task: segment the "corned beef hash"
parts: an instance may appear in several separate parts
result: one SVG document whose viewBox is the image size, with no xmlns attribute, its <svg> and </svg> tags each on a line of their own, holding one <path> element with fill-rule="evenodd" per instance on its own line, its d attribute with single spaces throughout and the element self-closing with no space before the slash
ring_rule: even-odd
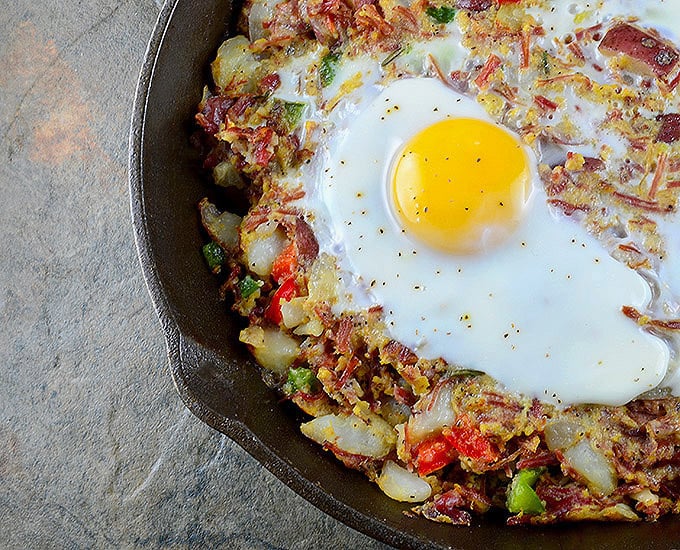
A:
<svg viewBox="0 0 680 550">
<path fill-rule="evenodd" d="M 563 2 L 556 0 L 248 0 L 238 18 L 238 32 L 219 47 L 198 111 L 196 140 L 216 187 L 198 206 L 207 241 L 203 251 L 210 269 L 221 279 L 221 294 L 246 321 L 240 336 L 261 366 L 264 380 L 308 415 L 300 430 L 349 467 L 363 471 L 390 498 L 410 503 L 408 513 L 461 526 L 494 508 L 504 510 L 509 525 L 586 520 L 647 521 L 680 511 L 680 213 L 680 4 L 672 0 Z"/>
</svg>

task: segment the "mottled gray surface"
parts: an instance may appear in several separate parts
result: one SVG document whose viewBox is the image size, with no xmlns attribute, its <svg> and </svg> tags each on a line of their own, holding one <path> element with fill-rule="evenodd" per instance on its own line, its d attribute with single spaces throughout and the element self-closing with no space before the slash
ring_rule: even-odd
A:
<svg viewBox="0 0 680 550">
<path fill-rule="evenodd" d="M 16 1 L 4 2 L 0 15 L 0 388 L 0 548 L 164 548 L 384 548 L 319 512 L 278 481 L 231 441 L 205 426 L 184 409 L 173 388 L 166 364 L 164 342 L 138 267 L 129 218 L 127 190 L 127 131 L 137 74 L 160 4 L 160 0 Z"/>
</svg>

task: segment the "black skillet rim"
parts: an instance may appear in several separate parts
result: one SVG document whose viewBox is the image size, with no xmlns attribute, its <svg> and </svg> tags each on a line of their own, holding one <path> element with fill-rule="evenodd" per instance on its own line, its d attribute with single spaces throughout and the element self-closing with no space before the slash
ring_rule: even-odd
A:
<svg viewBox="0 0 680 550">
<path fill-rule="evenodd" d="M 137 87 L 131 123 L 129 143 L 129 181 L 130 203 L 134 233 L 139 259 L 146 284 L 165 336 L 173 381 L 185 405 L 200 419 L 218 431 L 227 435 L 288 486 L 316 507 L 338 520 L 363 533 L 388 544 L 402 548 L 477 548 L 490 545 L 494 547 L 503 538 L 503 548 L 578 548 L 584 545 L 601 548 L 621 548 L 623 532 L 630 534 L 629 545 L 644 540 L 649 548 L 669 548 L 680 545 L 663 536 L 665 529 L 648 524 L 638 525 L 587 525 L 531 529 L 505 527 L 501 524 L 489 525 L 487 520 L 469 529 L 452 527 L 445 541 L 437 537 L 441 545 L 405 527 L 390 525 L 382 518 L 366 514 L 338 499 L 313 482 L 264 443 L 259 436 L 238 418 L 230 418 L 218 413 L 199 399 L 191 386 L 191 377 L 187 375 L 187 361 L 216 361 L 214 352 L 181 331 L 172 306 L 161 284 L 149 235 L 149 219 L 146 211 L 143 159 L 148 98 L 160 52 L 169 26 L 178 7 L 187 0 L 167 0 L 161 10 L 147 48 Z M 657 526 L 671 527 L 667 535 L 680 541 L 680 532 L 674 524 L 664 521 Z M 432 531 L 438 531 L 440 526 L 432 525 Z"/>
</svg>

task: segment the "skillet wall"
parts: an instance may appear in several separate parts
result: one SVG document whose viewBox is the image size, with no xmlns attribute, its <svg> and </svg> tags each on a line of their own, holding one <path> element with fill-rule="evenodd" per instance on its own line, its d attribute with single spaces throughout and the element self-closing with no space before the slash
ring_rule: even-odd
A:
<svg viewBox="0 0 680 550">
<path fill-rule="evenodd" d="M 518 548 L 669 548 L 680 545 L 680 521 L 640 525 L 584 525 L 539 529 L 507 528 L 491 519 L 467 530 L 404 517 L 404 507 L 384 497 L 380 491 L 357 473 L 343 469 L 336 460 L 300 435 L 297 425 L 301 417 L 294 410 L 278 403 L 275 395 L 265 387 L 250 360 L 238 342 L 238 321 L 228 314 L 226 305 L 218 301 L 216 282 L 205 267 L 199 248 L 204 243 L 199 231 L 196 204 L 209 190 L 198 177 L 198 158 L 189 144 L 193 116 L 207 73 L 206 69 L 225 33 L 231 16 L 231 3 L 224 0 L 168 0 L 161 14 L 141 77 L 131 137 L 131 189 L 133 214 L 141 261 L 154 302 L 168 339 L 168 347 L 175 384 L 186 405 L 200 418 L 231 437 L 292 488 L 326 512 L 357 529 L 395 546 L 418 548 L 436 547 L 513 549 Z"/>
</svg>

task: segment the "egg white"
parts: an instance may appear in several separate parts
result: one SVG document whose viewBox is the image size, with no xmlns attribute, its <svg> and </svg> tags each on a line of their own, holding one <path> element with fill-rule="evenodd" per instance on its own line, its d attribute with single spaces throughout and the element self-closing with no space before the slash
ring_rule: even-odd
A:
<svg viewBox="0 0 680 550">
<path fill-rule="evenodd" d="M 576 223 L 550 212 L 533 165 L 534 183 L 530 207 L 524 223 L 503 246 L 481 256 L 454 256 L 432 250 L 405 233 L 392 214 L 387 182 L 391 160 L 404 142 L 421 129 L 446 117 L 473 117 L 488 121 L 489 117 L 477 103 L 450 90 L 437 80 L 424 78 L 395 81 L 363 107 L 329 157 L 323 173 L 319 203 L 306 205 L 326 229 L 321 248 L 335 256 L 344 272 L 355 274 L 356 283 L 373 302 L 382 305 L 390 335 L 428 359 L 443 358 L 452 364 L 486 372 L 511 389 L 557 403 L 624 403 L 659 384 L 665 375 L 670 353 L 663 341 L 643 331 L 620 311 L 623 304 L 645 310 L 652 295 L 648 284 L 638 274 L 612 259 L 598 242 Z"/>
</svg>

